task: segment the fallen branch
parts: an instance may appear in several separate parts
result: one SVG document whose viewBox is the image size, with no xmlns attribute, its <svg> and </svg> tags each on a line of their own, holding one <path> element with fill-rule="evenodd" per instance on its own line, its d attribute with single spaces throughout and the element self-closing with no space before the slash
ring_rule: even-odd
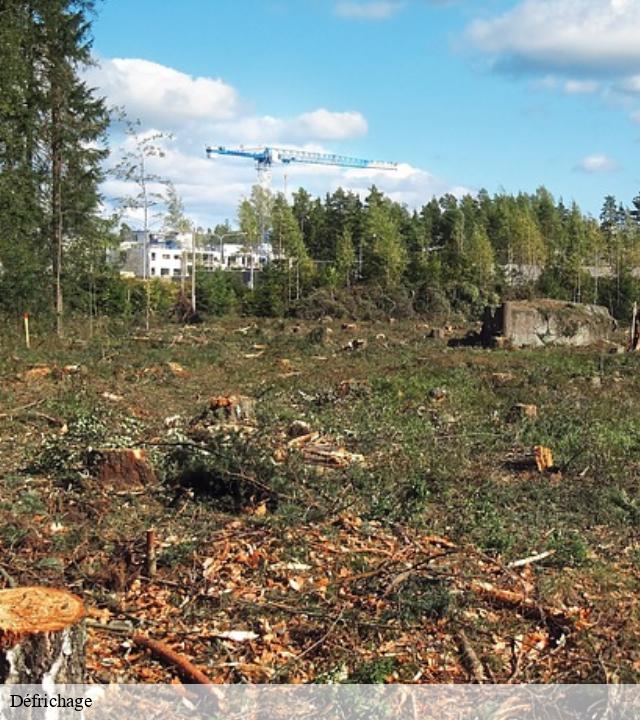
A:
<svg viewBox="0 0 640 720">
<path fill-rule="evenodd" d="M 506 566 L 511 569 L 522 567 L 545 559 L 555 554 L 556 550 L 550 550 L 518 560 L 511 562 Z"/>
<path fill-rule="evenodd" d="M 514 608 L 519 609 L 528 615 L 533 616 L 540 620 L 544 621 L 548 618 L 565 624 L 574 620 L 566 611 L 559 610 L 545 606 L 539 604 L 532 599 L 519 592 L 498 588 L 487 582 L 479 581 L 472 581 L 468 586 L 471 591 L 480 596 L 491 600 L 499 604 Z"/>
<path fill-rule="evenodd" d="M 486 680 L 483 666 L 468 638 L 462 629 L 456 635 L 456 639 L 459 649 L 464 667 L 470 674 L 477 684 L 484 684 Z"/>
<path fill-rule="evenodd" d="M 163 643 L 140 634 L 136 634 L 132 637 L 134 644 L 149 650 L 160 659 L 176 668 L 184 678 L 196 684 L 210 685 L 213 684 L 210 678 L 201 670 L 185 657 L 173 650 Z"/>
</svg>

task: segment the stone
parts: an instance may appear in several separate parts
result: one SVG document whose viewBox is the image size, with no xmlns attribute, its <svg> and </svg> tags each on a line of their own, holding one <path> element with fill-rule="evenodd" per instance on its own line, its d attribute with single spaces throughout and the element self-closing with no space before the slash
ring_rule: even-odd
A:
<svg viewBox="0 0 640 720">
<path fill-rule="evenodd" d="M 545 299 L 529 301 L 507 301 L 493 312 L 490 308 L 486 309 L 481 335 L 483 344 L 487 347 L 495 347 L 502 338 L 516 347 L 542 347 L 550 345 L 561 345 L 579 347 L 588 346 L 600 341 L 607 340 L 616 327 L 615 321 L 606 307 Z"/>
</svg>

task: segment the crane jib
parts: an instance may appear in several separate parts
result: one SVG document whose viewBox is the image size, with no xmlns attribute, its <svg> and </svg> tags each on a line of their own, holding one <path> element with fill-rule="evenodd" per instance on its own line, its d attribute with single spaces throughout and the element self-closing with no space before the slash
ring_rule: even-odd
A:
<svg viewBox="0 0 640 720">
<path fill-rule="evenodd" d="M 271 147 L 257 148 L 249 148 L 241 146 L 236 148 L 220 146 L 210 146 L 206 148 L 208 158 L 215 154 L 245 158 L 254 160 L 260 168 L 269 168 L 276 162 L 287 164 L 298 163 L 305 164 L 315 164 L 354 168 L 384 170 L 397 170 L 397 163 L 375 161 L 327 153 L 322 153 L 293 149 Z"/>
</svg>

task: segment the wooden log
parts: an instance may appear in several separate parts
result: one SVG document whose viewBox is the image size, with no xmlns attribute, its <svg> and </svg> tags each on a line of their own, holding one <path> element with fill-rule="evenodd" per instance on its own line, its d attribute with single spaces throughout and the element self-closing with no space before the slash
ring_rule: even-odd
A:
<svg viewBox="0 0 640 720">
<path fill-rule="evenodd" d="M 84 683 L 85 678 L 85 643 L 84 608 L 81 599 L 65 591 L 42 587 L 22 587 L 0 591 L 0 683 L 25 684 L 55 683 L 60 684 Z"/>
</svg>

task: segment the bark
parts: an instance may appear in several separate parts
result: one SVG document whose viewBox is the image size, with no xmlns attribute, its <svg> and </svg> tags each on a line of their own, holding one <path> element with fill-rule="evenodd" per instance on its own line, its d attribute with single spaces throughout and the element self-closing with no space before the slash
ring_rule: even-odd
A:
<svg viewBox="0 0 640 720">
<path fill-rule="evenodd" d="M 51 147 L 52 159 L 51 182 L 52 209 L 51 228 L 51 236 L 52 262 L 54 281 L 56 329 L 58 336 L 63 336 L 63 317 L 62 274 L 63 226 L 62 203 L 62 150 L 60 138 L 61 111 L 59 106 L 58 91 L 55 87 L 52 93 L 53 103 L 51 118 L 52 130 L 52 143 Z"/>
<path fill-rule="evenodd" d="M 81 599 L 67 592 L 43 587 L 27 587 L 0 591 L 0 683 L 7 684 L 76 684 L 85 682 L 85 640 L 84 609 Z"/>
</svg>

